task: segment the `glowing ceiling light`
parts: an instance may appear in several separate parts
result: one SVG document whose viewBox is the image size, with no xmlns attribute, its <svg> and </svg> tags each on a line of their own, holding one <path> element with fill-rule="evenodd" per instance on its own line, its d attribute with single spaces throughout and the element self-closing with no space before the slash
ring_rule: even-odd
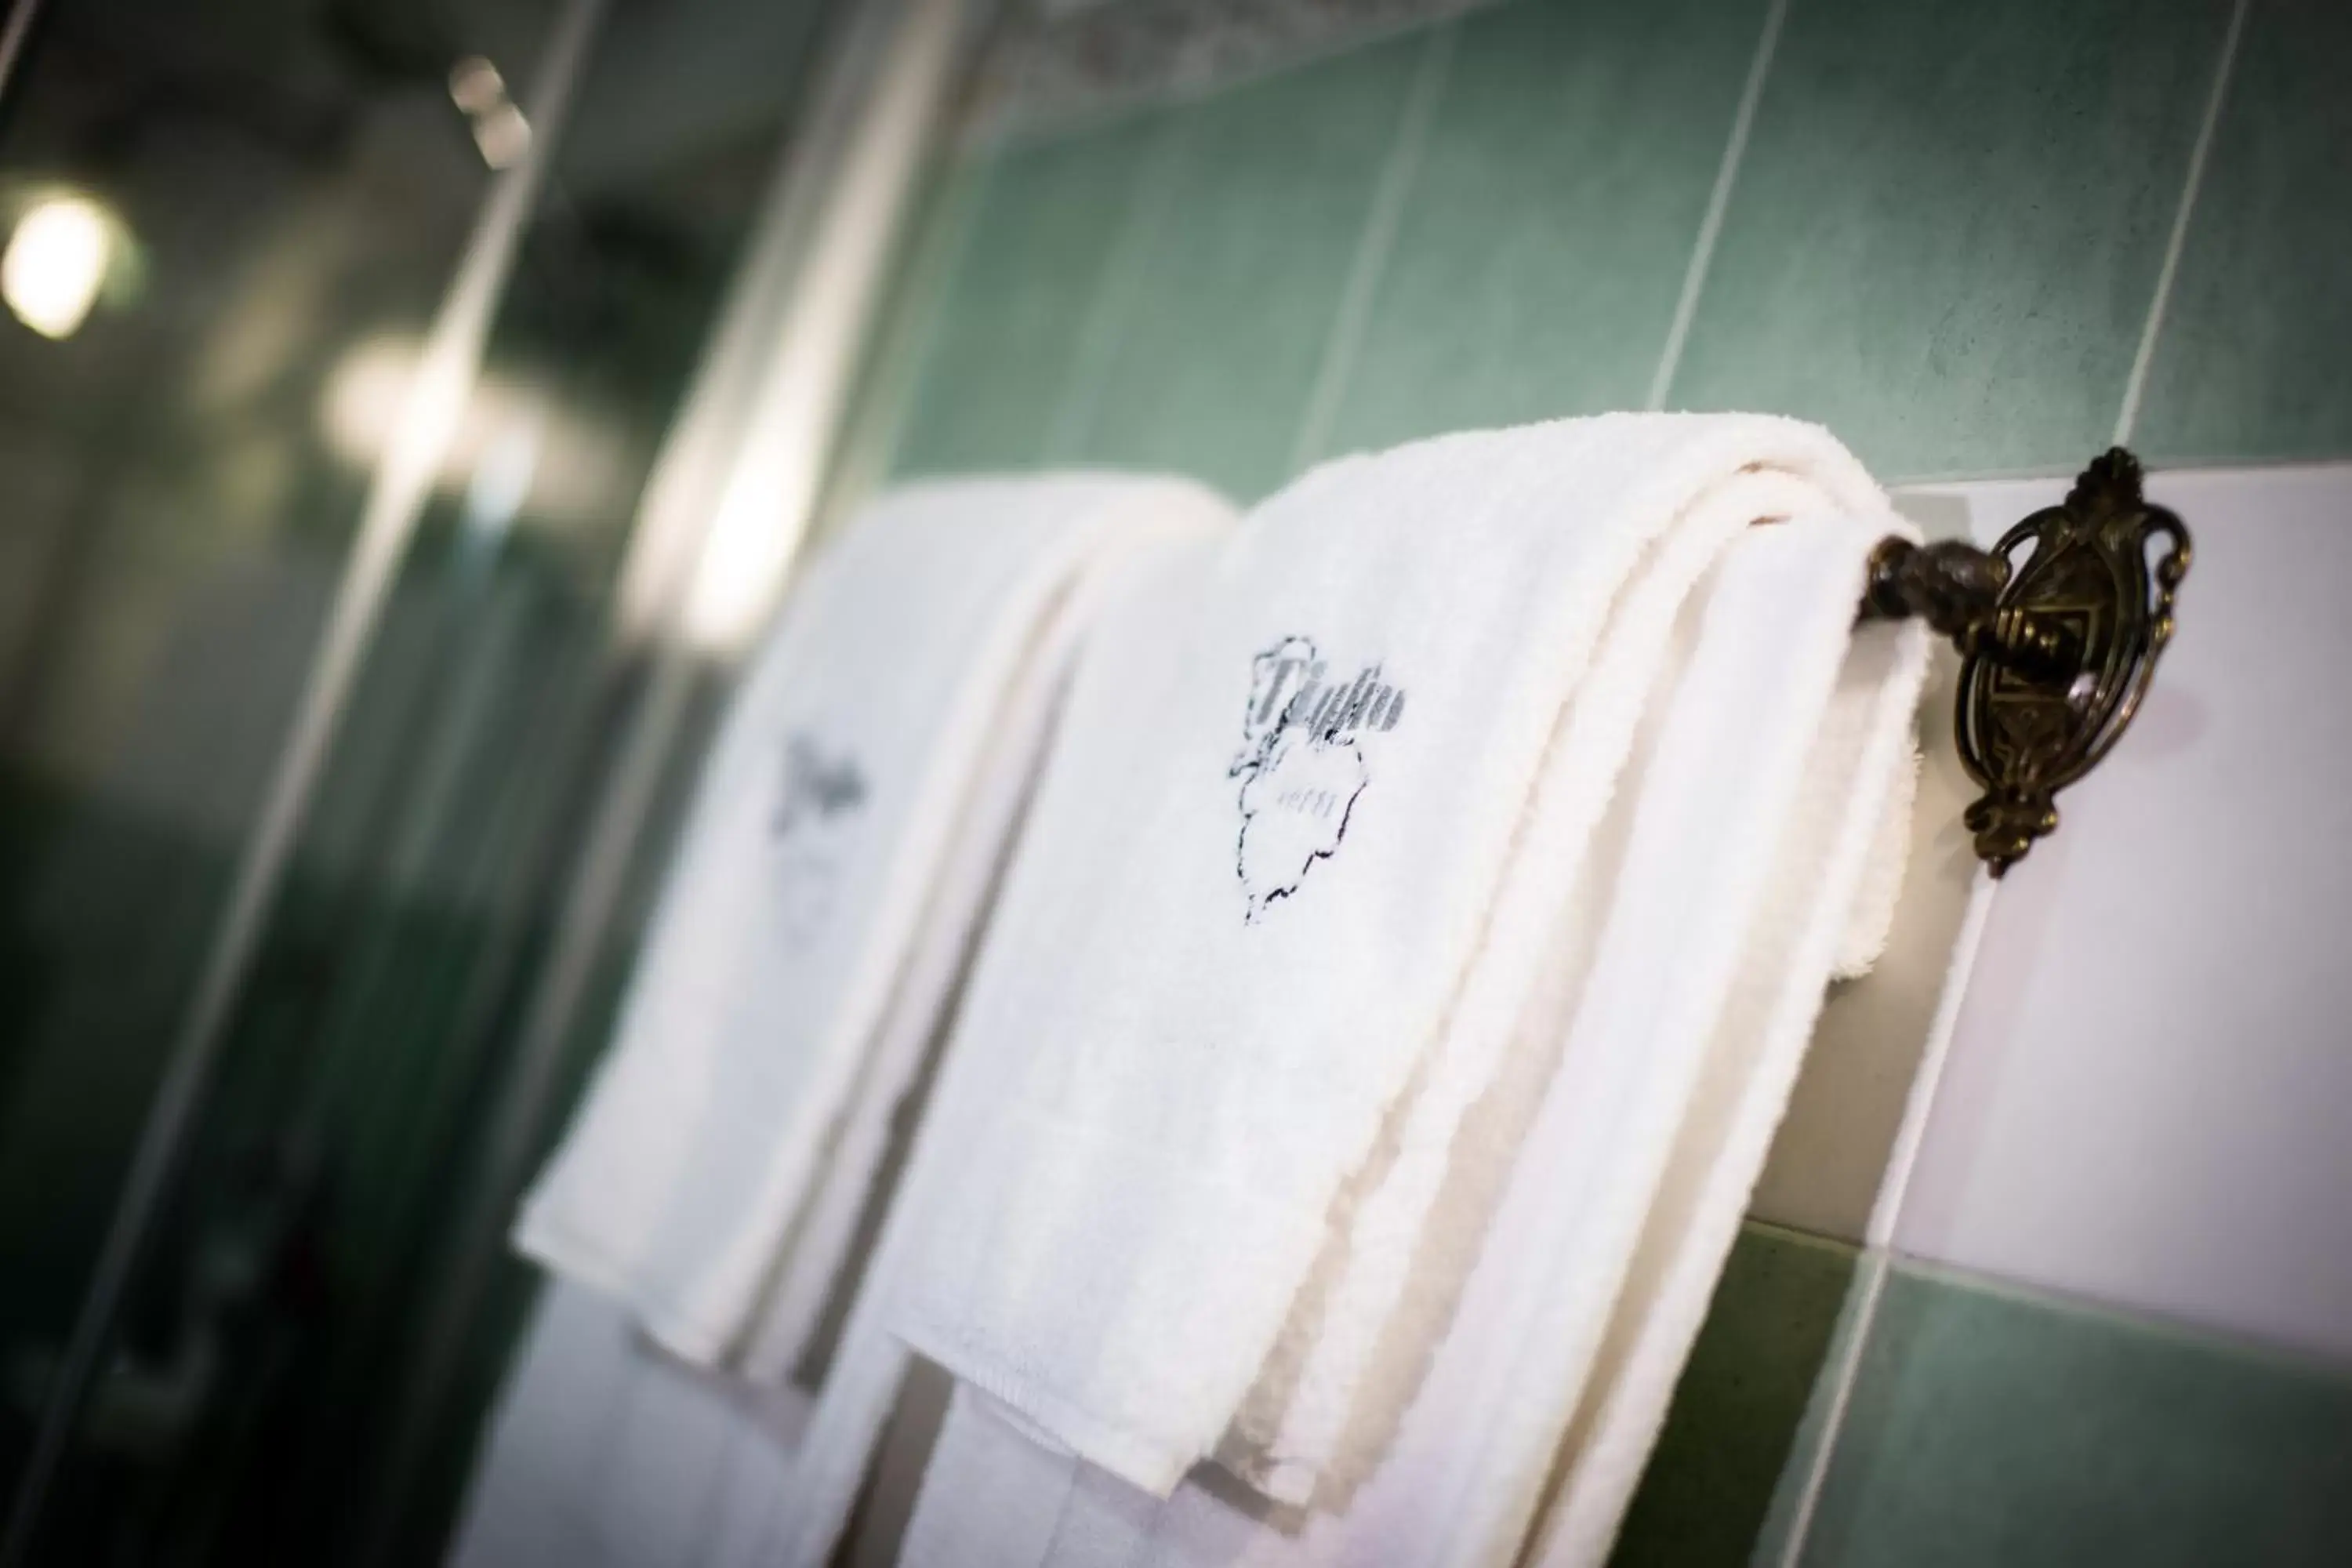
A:
<svg viewBox="0 0 2352 1568">
<path fill-rule="evenodd" d="M 19 219 L 0 260 L 0 295 L 14 314 L 29 328 L 51 339 L 66 339 L 82 325 L 104 284 L 113 245 L 113 226 L 105 210 L 86 197 L 53 196 L 33 205 Z"/>
<path fill-rule="evenodd" d="M 424 343 L 414 336 L 385 336 L 362 342 L 339 360 L 327 378 L 320 413 L 325 437 L 336 453 L 356 467 L 372 467 L 379 460 L 403 415 L 413 381 L 423 361 Z"/>
<path fill-rule="evenodd" d="M 683 628 L 689 641 L 708 650 L 739 654 L 753 638 L 773 606 L 804 532 L 820 479 L 820 458 L 810 440 L 793 440 L 796 421 L 786 416 L 775 442 L 753 442 L 725 489 L 707 535 L 683 608 Z"/>
</svg>

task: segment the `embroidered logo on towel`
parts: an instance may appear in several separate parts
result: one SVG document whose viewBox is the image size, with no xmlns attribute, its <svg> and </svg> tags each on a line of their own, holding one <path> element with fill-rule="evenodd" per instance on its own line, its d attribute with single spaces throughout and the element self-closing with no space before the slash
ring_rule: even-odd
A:
<svg viewBox="0 0 2352 1568">
<path fill-rule="evenodd" d="M 1244 723 L 1244 744 L 1227 774 L 1239 782 L 1240 828 L 1236 842 L 1236 872 L 1246 899 L 1244 922 L 1256 923 L 1275 901 L 1293 896 L 1316 863 L 1335 856 L 1345 838 L 1355 804 L 1370 781 L 1362 737 L 1394 729 L 1405 707 L 1405 691 L 1381 681 L 1379 664 L 1365 666 L 1350 679 L 1335 680 L 1312 639 L 1293 635 L 1256 656 Z"/>
<path fill-rule="evenodd" d="M 785 742 L 770 829 L 776 847 L 780 920 L 785 940 L 794 948 L 803 947 L 822 930 L 835 901 L 845 856 L 845 831 L 867 799 L 867 784 L 854 758 L 845 755 L 828 760 L 814 738 L 796 731 Z"/>
</svg>

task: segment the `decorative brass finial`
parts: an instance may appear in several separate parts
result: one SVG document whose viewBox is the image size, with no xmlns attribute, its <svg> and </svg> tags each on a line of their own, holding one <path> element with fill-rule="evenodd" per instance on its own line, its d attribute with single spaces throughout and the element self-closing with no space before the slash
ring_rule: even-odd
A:
<svg viewBox="0 0 2352 1568">
<path fill-rule="evenodd" d="M 1989 553 L 1955 541 L 1922 545 L 1890 538 L 1874 552 L 1863 605 L 1864 617 L 1919 616 L 1953 640 L 1964 657 L 1956 718 L 1957 748 L 1969 774 L 1985 792 L 1964 815 L 1978 853 L 1997 878 L 2058 825 L 2054 794 L 2078 780 L 2106 754 L 2134 717 L 2173 628 L 2174 596 L 2192 561 L 2189 533 L 2176 514 L 2144 500 L 2139 463 L 2117 447 L 2092 462 L 2062 505 L 2032 514 L 2010 531 Z M 2150 564 L 2149 545 L 2160 538 L 2168 545 Z M 2015 557 L 2029 543 L 2034 548 L 2021 566 Z"/>
</svg>

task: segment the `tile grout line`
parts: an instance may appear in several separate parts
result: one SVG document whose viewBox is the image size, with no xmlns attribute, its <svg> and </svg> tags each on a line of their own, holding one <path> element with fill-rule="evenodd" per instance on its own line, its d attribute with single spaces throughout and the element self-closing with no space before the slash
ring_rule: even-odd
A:
<svg viewBox="0 0 2352 1568">
<path fill-rule="evenodd" d="M 1808 1466 L 1776 1563 L 1776 1568 L 1796 1568 L 1801 1558 L 1835 1446 L 1857 1381 L 1862 1354 L 1879 1304 L 1889 1263 L 1885 1254 L 1865 1247 L 1857 1264 L 1865 1273 L 1848 1329 L 1841 1342 L 1830 1399 L 1808 1460 Z"/>
<path fill-rule="evenodd" d="M 1170 113 L 1154 131 L 1098 281 L 1089 300 L 1068 377 L 1036 454 L 1042 466 L 1073 460 L 1091 434 L 1097 403 L 1096 383 L 1106 374 L 1121 339 L 1137 291 L 1148 238 L 1159 229 L 1173 194 L 1178 165 L 1185 143 L 1187 119 Z"/>
<path fill-rule="evenodd" d="M 2221 46 L 2144 327 L 2128 375 L 2112 444 L 2125 446 L 2133 434 L 2171 293 L 2232 72 L 2251 0 L 2235 0 Z"/>
<path fill-rule="evenodd" d="M 1459 21 L 1448 18 L 1433 28 L 1417 65 L 1326 342 L 1325 352 L 1298 426 L 1286 468 L 1293 478 L 1321 454 L 1353 374 L 1378 289 L 1393 248 L 1404 208 L 1415 184 L 1431 126 L 1448 83 Z"/>
<path fill-rule="evenodd" d="M 905 322 L 883 321 L 876 343 L 874 428 L 864 432 L 851 426 L 835 464 L 841 471 L 862 465 L 862 479 L 855 477 L 847 489 L 860 498 L 886 486 L 893 475 L 948 314 L 948 298 L 972 248 L 985 201 L 997 184 L 1001 164 L 959 169 L 944 159 L 923 231 L 914 235 L 902 275 L 909 317 Z M 897 354 L 885 340 L 895 325 L 905 329 Z"/>
<path fill-rule="evenodd" d="M 2352 468 L 2352 457 L 2313 453 L 2268 456 L 2184 454 L 2168 458 L 2164 465 L 2166 474 L 2237 475 L 2320 472 L 2334 473 Z M 1882 481 L 1890 493 L 1947 494 L 1967 487 L 2074 479 L 2079 472 L 2079 465 L 2053 463 L 2005 468 L 1994 468 L 1894 475 Z"/>
<path fill-rule="evenodd" d="M 1689 261 L 1670 328 L 1644 405 L 1650 412 L 1663 409 L 1686 342 L 1705 281 L 1787 13 L 1790 0 L 1771 0 Z"/>
</svg>

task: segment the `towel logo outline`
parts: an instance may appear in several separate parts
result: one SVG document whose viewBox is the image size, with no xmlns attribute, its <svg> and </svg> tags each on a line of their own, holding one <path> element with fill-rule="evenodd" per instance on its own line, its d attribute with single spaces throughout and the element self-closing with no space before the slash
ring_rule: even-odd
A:
<svg viewBox="0 0 2352 1568">
<path fill-rule="evenodd" d="M 777 858 L 779 921 L 785 942 L 795 951 L 806 947 L 822 931 L 836 900 L 847 848 L 842 839 L 866 803 L 870 788 L 855 757 L 845 752 L 829 758 L 820 742 L 805 731 L 794 731 L 785 738 L 769 828 Z"/>
<path fill-rule="evenodd" d="M 1255 656 L 1243 726 L 1244 746 L 1228 768 L 1227 779 L 1238 781 L 1237 800 L 1241 821 L 1235 842 L 1235 870 L 1245 899 L 1244 924 L 1255 924 L 1276 901 L 1294 897 L 1315 864 L 1336 856 L 1346 837 L 1357 803 L 1371 781 L 1362 739 L 1395 728 L 1405 708 L 1405 690 L 1382 681 L 1381 663 L 1367 664 L 1349 680 L 1330 680 L 1330 667 L 1310 637 L 1292 634 Z"/>
</svg>

